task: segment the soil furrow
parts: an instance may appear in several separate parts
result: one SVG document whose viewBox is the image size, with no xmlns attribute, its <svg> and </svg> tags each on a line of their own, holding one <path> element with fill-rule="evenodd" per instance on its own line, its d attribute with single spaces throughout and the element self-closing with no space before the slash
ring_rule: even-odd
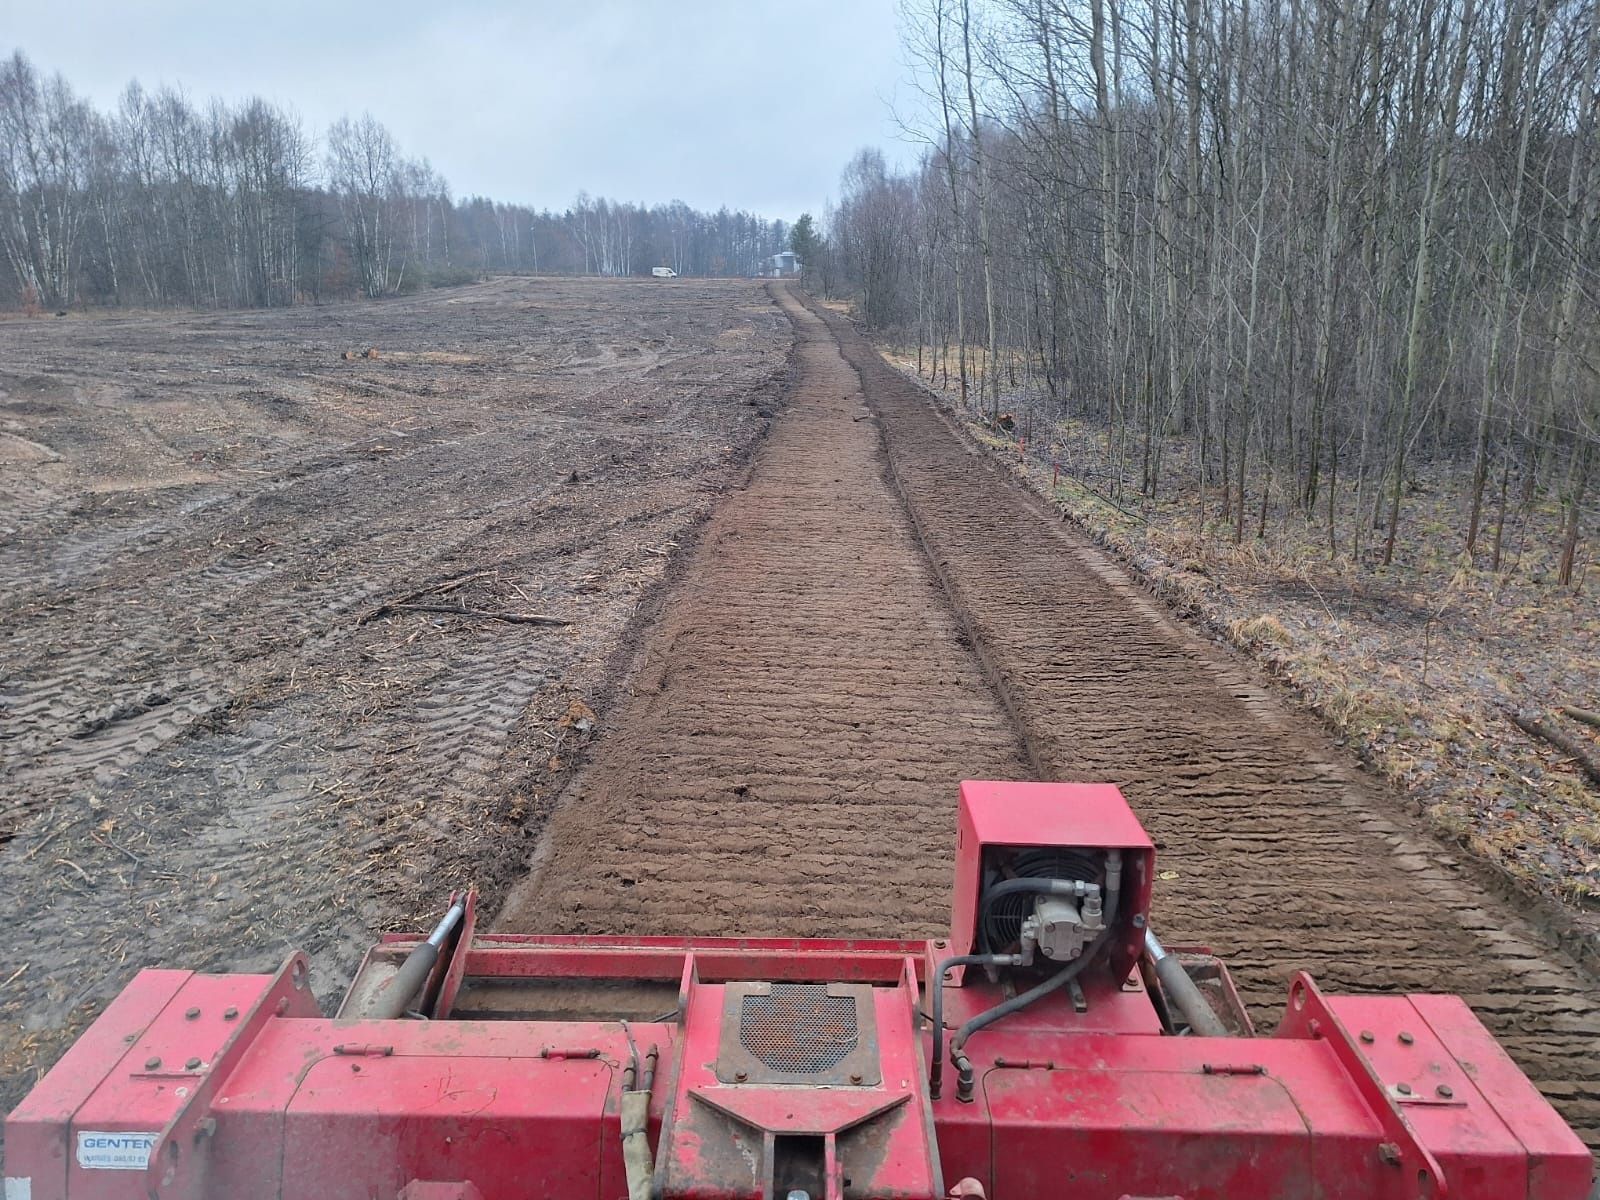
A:
<svg viewBox="0 0 1600 1200">
<path fill-rule="evenodd" d="M 1170 941 L 1209 943 L 1228 960 L 1259 1024 L 1276 1024 L 1291 971 L 1309 966 L 1329 990 L 1426 990 L 1464 993 L 1522 1067 L 1592 1147 L 1600 1147 L 1600 1011 L 1592 977 L 1530 917 L 1484 889 L 1458 867 L 1455 853 L 1418 828 L 1393 795 L 1361 773 L 1311 721 L 1253 683 L 1245 667 L 1170 618 L 1090 544 L 1073 533 L 953 430 L 924 391 L 888 365 L 851 326 L 830 314 L 829 322 L 879 418 L 894 477 L 953 601 L 976 639 L 1042 770 L 1062 778 L 1106 780 L 1122 786 L 1160 848 L 1155 917 Z"/>
<path fill-rule="evenodd" d="M 961 640 L 863 419 L 867 414 L 858 380 L 821 321 L 784 297 L 796 328 L 798 371 L 785 412 L 757 458 L 750 484 L 718 505 L 688 578 L 668 609 L 629 701 L 605 718 L 611 730 L 549 824 L 541 867 L 506 903 L 499 927 L 532 931 L 843 936 L 935 933 L 947 925 L 955 783 L 964 776 L 1014 776 L 1028 772 L 1014 729 Z"/>
<path fill-rule="evenodd" d="M 960 777 L 1046 775 L 1121 784 L 1161 847 L 1156 917 L 1170 941 L 1211 944 L 1228 958 L 1260 1025 L 1275 1026 L 1292 971 L 1309 968 L 1332 990 L 1459 991 L 1591 1145 L 1600 1145 L 1600 1014 L 1585 969 L 1557 950 L 1537 923 L 1481 887 L 1313 725 L 1258 684 L 1248 668 L 1179 626 L 1090 545 L 1070 534 L 955 433 L 920 390 L 888 366 L 845 322 L 784 297 L 801 349 L 790 405 L 758 457 L 748 488 L 725 500 L 651 644 L 652 656 L 548 829 L 539 868 L 512 896 L 500 919 L 502 929 L 578 932 L 922 935 L 945 922 L 954 789 Z"/>
</svg>

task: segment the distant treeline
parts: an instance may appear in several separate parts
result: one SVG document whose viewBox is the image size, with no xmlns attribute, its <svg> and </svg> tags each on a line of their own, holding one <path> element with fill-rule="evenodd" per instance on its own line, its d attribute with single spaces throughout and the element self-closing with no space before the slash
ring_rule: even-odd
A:
<svg viewBox="0 0 1600 1200">
<path fill-rule="evenodd" d="M 76 304 L 119 305 L 278 306 L 365 294 L 373 297 L 500 272 L 582 273 L 621 276 L 667 265 L 683 275 L 750 275 L 763 258 L 788 247 L 788 226 L 744 212 L 699 212 L 680 202 L 649 207 L 580 195 L 571 209 L 558 213 L 476 197 L 458 200 L 426 159 L 405 157 L 384 125 L 367 115 L 334 123 L 319 141 L 290 113 L 262 99 L 198 104 L 172 87 L 150 93 L 131 83 L 113 112 L 99 112 L 58 75 L 46 80 L 19 50 L 0 64 L 0 301 L 53 310 Z"/>
<path fill-rule="evenodd" d="M 1564 509 L 1558 575 L 1571 580 L 1584 505 L 1600 466 L 1600 7 L 1595 0 L 1293 0 L 905 0 L 905 43 L 928 103 L 922 162 L 901 172 L 870 151 L 850 163 L 822 242 L 804 257 L 814 282 L 856 294 L 870 324 L 933 351 L 921 359 L 986 408 L 999 406 L 1001 383 L 1021 377 L 1060 411 L 1103 422 L 1113 492 L 1154 497 L 1174 446 L 1195 449 L 1189 486 L 1234 540 L 1266 532 L 1269 512 L 1296 511 L 1322 526 L 1330 554 L 1391 560 L 1415 465 L 1429 459 L 1470 460 L 1457 544 L 1499 566 L 1507 514 L 1553 494 Z"/>
</svg>

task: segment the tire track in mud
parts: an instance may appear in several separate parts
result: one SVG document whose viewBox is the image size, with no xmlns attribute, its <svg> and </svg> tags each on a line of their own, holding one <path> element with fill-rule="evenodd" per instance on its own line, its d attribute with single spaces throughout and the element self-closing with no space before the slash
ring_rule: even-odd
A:
<svg viewBox="0 0 1600 1200">
<path fill-rule="evenodd" d="M 666 546 L 691 539 L 766 430 L 790 341 L 789 323 L 756 284 L 738 282 L 664 291 L 641 284 L 536 280 L 480 287 L 452 320 L 442 296 L 414 306 L 351 306 L 352 322 L 387 354 L 371 366 L 423 396 L 409 408 L 346 410 L 357 379 L 341 364 L 319 377 L 333 415 L 229 464 L 223 481 L 93 491 L 96 463 L 82 462 L 36 519 L 0 506 L 7 631 L 0 671 L 0 867 L 15 902 L 0 954 L 27 971 L 23 986 L 0 990 L 0 1110 L 7 1109 L 140 965 L 265 971 L 295 945 L 311 954 L 318 994 L 336 998 L 375 931 L 422 920 L 452 883 L 472 879 L 493 899 L 522 866 L 560 773 L 550 741 L 572 698 L 609 685 L 619 642 L 636 639 L 639 607 L 656 605 Z M 194 321 L 175 317 L 135 328 L 89 329 L 109 342 L 84 360 L 119 381 L 125 362 L 195 355 Z M 363 609 L 437 589 L 473 610 L 540 609 L 574 620 L 559 630 L 402 611 L 364 622 Z M 301 386 L 281 331 L 305 317 L 288 309 L 261 318 L 280 333 L 249 345 L 253 385 L 270 391 Z M 554 362 L 569 339 L 618 327 L 656 334 L 651 352 L 621 352 L 581 373 Z M 226 404 L 197 373 L 173 383 L 167 404 L 205 415 Z M 436 364 L 391 346 L 442 344 L 472 351 L 467 365 L 452 351 Z M 108 428 L 139 407 L 119 382 Z M 52 396 L 55 351 L 43 346 L 38 372 Z"/>
<path fill-rule="evenodd" d="M 1445 991 L 1459 993 L 1592 1148 L 1600 1148 L 1600 1011 L 1592 977 L 1525 913 L 1475 883 L 1451 852 L 1403 813 L 1397 800 L 1353 766 L 1310 721 L 1264 690 L 1236 660 L 1177 623 L 1097 549 L 1073 533 L 951 428 L 922 389 L 890 367 L 852 327 L 830 314 L 828 322 L 883 425 L 892 474 L 944 584 L 979 648 L 992 682 L 1022 726 L 1032 760 L 1043 775 L 1121 784 L 1157 844 L 1160 868 L 1174 874 L 1156 885 L 1155 920 L 1169 942 L 1210 944 L 1228 961 L 1259 1026 L 1275 1026 L 1292 971 L 1307 968 L 1331 991 Z"/>
<path fill-rule="evenodd" d="M 798 374 L 785 412 L 760 452 L 749 485 L 720 503 L 622 705 L 600 718 L 610 729 L 546 830 L 541 863 L 502 908 L 498 928 L 525 931 L 853 936 L 936 933 L 947 925 L 955 782 L 966 776 L 1014 776 L 1028 771 L 1013 724 L 985 683 L 888 481 L 857 379 L 822 322 L 780 292 L 796 329 Z"/>
</svg>

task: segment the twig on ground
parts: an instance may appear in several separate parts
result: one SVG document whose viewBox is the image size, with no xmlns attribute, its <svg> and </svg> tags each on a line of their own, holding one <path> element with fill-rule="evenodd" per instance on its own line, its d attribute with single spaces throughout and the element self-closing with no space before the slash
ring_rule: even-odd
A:
<svg viewBox="0 0 1600 1200">
<path fill-rule="evenodd" d="M 53 861 L 58 865 L 62 865 L 72 868 L 91 888 L 93 885 L 93 880 L 84 869 L 74 862 L 65 858 L 58 858 Z"/>
<path fill-rule="evenodd" d="M 566 626 L 572 624 L 571 620 L 546 614 L 481 610 L 449 605 L 405 603 L 389 603 L 381 606 L 363 618 L 363 622 L 394 612 L 426 612 L 500 621 L 508 623 L 553 626 Z"/>
<path fill-rule="evenodd" d="M 45 838 L 30 849 L 24 856 L 24 861 L 31 861 L 41 851 L 53 841 L 62 833 L 80 823 L 81 818 L 75 818 L 62 824 L 48 834 Z"/>
<path fill-rule="evenodd" d="M 108 837 L 104 838 L 97 834 L 91 833 L 91 838 L 97 842 L 110 848 L 116 849 L 128 858 L 136 865 L 143 865 L 141 859 L 119 843 Z"/>
<path fill-rule="evenodd" d="M 1508 712 L 1507 717 L 1515 725 L 1530 736 L 1544 741 L 1561 751 L 1575 762 L 1592 782 L 1600 787 L 1600 763 L 1587 748 L 1565 733 L 1535 718 L 1514 712 Z"/>
<path fill-rule="evenodd" d="M 401 595 L 392 601 L 380 604 L 358 618 L 357 625 L 362 625 L 376 619 L 389 611 L 425 596 L 446 593 L 457 589 L 469 582 L 497 573 L 500 568 L 496 566 L 482 569 L 441 581 L 436 581 L 423 587 Z"/>
</svg>

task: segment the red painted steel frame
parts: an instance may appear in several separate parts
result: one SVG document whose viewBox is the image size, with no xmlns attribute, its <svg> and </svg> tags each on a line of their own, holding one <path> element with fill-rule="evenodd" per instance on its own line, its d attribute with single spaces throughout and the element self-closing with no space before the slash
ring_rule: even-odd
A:
<svg viewBox="0 0 1600 1200">
<path fill-rule="evenodd" d="M 1138 961 L 1143 949 L 1143 926 L 1150 908 L 1154 876 L 1154 846 L 1117 788 L 1109 784 L 966 781 L 961 784 L 958 804 L 956 859 L 949 956 L 968 954 L 975 946 L 980 891 L 986 850 L 1062 847 L 1090 850 L 1121 850 L 1124 856 L 1121 905 L 1110 953 L 1119 977 L 1125 977 Z M 964 974 L 958 968 L 951 976 L 959 985 Z"/>
<path fill-rule="evenodd" d="M 927 1096 L 929 963 L 949 955 L 948 941 L 518 937 L 468 932 L 438 973 L 441 1001 L 470 981 L 595 981 L 598 996 L 626 980 L 677 982 L 679 1011 L 660 1022 L 626 1023 L 596 1012 L 583 1021 L 347 1021 L 318 1016 L 298 954 L 274 976 L 142 971 L 7 1120 L 4 1200 L 375 1200 L 472 1200 L 580 1196 L 612 1200 L 629 1192 L 621 1148 L 621 1089 L 653 1047 L 658 1056 L 647 1120 L 658 1197 L 731 1200 L 772 1194 L 784 1155 L 815 1156 L 818 1200 L 873 1197 L 932 1200 L 960 1179 L 996 1200 L 1237 1200 L 1439 1200 L 1584 1200 L 1592 1173 L 1589 1153 L 1459 1000 L 1448 996 L 1325 997 L 1298 975 L 1276 1037 L 1207 1039 L 1165 1036 L 1141 981 L 1104 962 L 1082 976 L 1086 1012 L 1060 991 L 976 1034 L 967 1045 L 977 1083 L 971 1102 Z M 862 1068 L 824 1087 L 741 1079 L 724 1060 L 742 981 L 836 984 L 827 993 L 863 997 Z M 986 784 L 963 796 L 980 813 L 971 830 L 1012 839 L 1039 819 L 1039 794 Z M 1098 789 L 1056 836 L 1124 836 L 1124 851 L 1148 852 L 1122 821 L 1116 789 Z M 945 989 L 945 1019 L 954 1026 L 1002 1001 L 1007 985 L 976 971 Z M 413 934 L 380 941 L 370 960 L 394 963 L 422 938 Z"/>
</svg>

